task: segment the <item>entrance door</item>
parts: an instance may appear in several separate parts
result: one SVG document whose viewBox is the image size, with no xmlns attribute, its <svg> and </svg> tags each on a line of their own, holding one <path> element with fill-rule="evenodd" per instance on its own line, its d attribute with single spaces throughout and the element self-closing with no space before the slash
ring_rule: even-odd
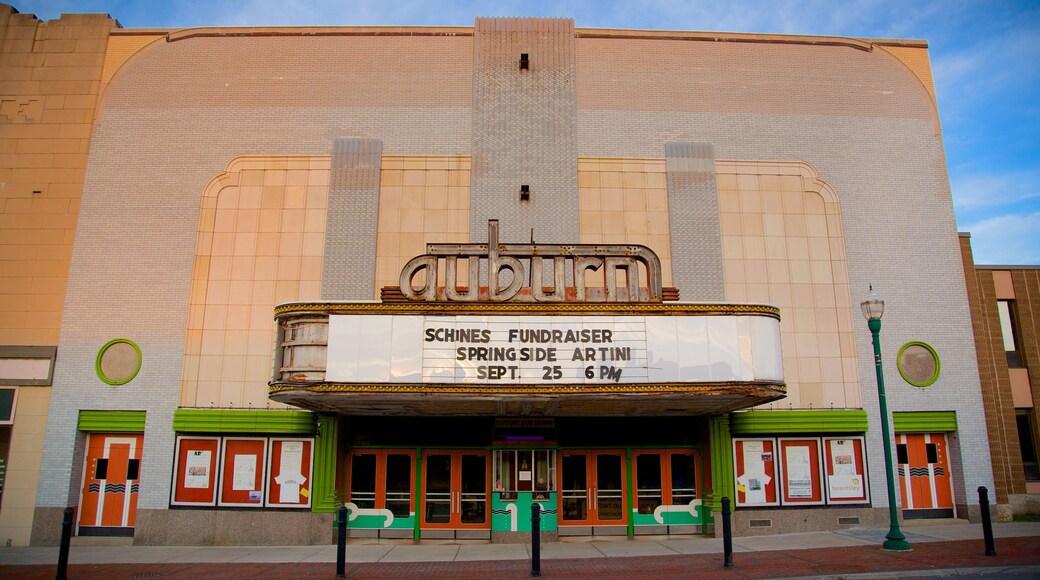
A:
<svg viewBox="0 0 1040 580">
<path fill-rule="evenodd" d="M 352 450 L 348 458 L 348 490 L 347 507 L 351 512 L 348 526 L 360 528 L 376 528 L 382 532 L 388 529 L 397 529 L 411 530 L 413 526 L 413 500 L 414 478 L 413 474 L 414 452 L 407 450 Z"/>
<path fill-rule="evenodd" d="M 560 491 L 560 525 L 627 525 L 624 515 L 625 494 L 624 459 L 622 451 L 561 451 L 559 455 Z"/>
<path fill-rule="evenodd" d="M 645 516 L 653 516 L 653 520 L 645 519 L 647 523 L 676 525 L 699 523 L 699 514 L 696 510 L 697 488 L 696 476 L 698 459 L 693 450 L 670 450 L 646 451 L 640 450 L 634 452 L 635 505 L 637 514 Z M 636 525 L 643 523 L 637 520 Z"/>
<path fill-rule="evenodd" d="M 138 495 L 143 434 L 112 434 L 90 433 L 88 437 L 80 506 L 79 535 L 133 536 Z"/>
<path fill-rule="evenodd" d="M 429 451 L 423 453 L 423 490 L 422 527 L 459 529 L 490 528 L 489 490 L 490 486 L 489 454 L 484 451 Z"/>
<path fill-rule="evenodd" d="M 904 517 L 908 519 L 925 518 L 945 518 L 954 517 L 954 511 L 950 470 L 946 437 L 944 433 L 930 434 L 897 434 L 897 458 Z"/>
</svg>

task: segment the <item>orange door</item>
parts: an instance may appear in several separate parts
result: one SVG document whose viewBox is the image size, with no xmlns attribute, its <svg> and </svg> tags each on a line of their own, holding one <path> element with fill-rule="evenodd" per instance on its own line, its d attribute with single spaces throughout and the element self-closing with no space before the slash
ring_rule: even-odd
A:
<svg viewBox="0 0 1040 580">
<path fill-rule="evenodd" d="M 627 525 L 624 506 L 626 500 L 625 471 L 625 459 L 622 451 L 561 451 L 558 455 L 558 464 L 560 498 L 559 521 L 560 525 Z"/>
<path fill-rule="evenodd" d="M 691 450 L 638 450 L 633 453 L 634 502 L 637 513 L 647 515 L 654 515 L 661 506 L 687 506 L 697 498 L 697 467 L 699 463 L 697 453 Z"/>
<path fill-rule="evenodd" d="M 434 450 L 423 452 L 423 469 L 422 528 L 474 529 L 490 528 L 490 482 L 489 453 L 485 451 Z"/>
<path fill-rule="evenodd" d="M 88 435 L 84 472 L 84 483 L 81 496 L 79 527 L 82 534 L 93 528 L 125 528 L 130 529 L 134 528 L 139 484 L 141 455 L 143 444 L 143 434 L 110 434 L 92 433 Z"/>
<path fill-rule="evenodd" d="M 346 487 L 348 491 L 347 501 L 353 504 L 357 510 L 389 510 L 394 518 L 408 518 L 414 510 L 412 500 L 414 489 L 414 452 L 409 450 L 352 450 L 348 456 L 347 482 Z"/>
<path fill-rule="evenodd" d="M 954 517 L 954 512 L 951 475 L 949 465 L 946 438 L 944 433 L 933 433 L 929 434 L 896 434 L 898 473 L 901 484 L 901 496 L 905 518 Z"/>
</svg>

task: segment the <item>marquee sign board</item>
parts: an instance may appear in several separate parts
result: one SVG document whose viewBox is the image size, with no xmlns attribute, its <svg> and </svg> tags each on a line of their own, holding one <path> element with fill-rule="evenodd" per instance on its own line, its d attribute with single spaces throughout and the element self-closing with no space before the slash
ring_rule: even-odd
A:
<svg viewBox="0 0 1040 580">
<path fill-rule="evenodd" d="M 770 316 L 701 315 L 697 316 L 611 316 L 421 315 L 329 315 L 326 383 L 504 385 L 678 383 L 699 383 L 783 381 L 778 319 Z"/>
</svg>

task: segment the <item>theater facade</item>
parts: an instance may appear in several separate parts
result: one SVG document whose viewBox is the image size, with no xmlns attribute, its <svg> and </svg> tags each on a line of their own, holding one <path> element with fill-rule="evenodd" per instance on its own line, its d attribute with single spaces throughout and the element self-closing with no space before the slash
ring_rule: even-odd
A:
<svg viewBox="0 0 1040 580">
<path fill-rule="evenodd" d="M 521 541 L 529 537 L 531 505 L 538 502 L 546 537 L 713 533 L 724 496 L 733 500 L 735 533 L 746 535 L 887 525 L 888 507 L 871 335 L 858 307 L 872 284 L 887 304 L 881 339 L 902 518 L 978 518 L 977 486 L 993 484 L 971 321 L 925 41 L 576 28 L 569 19 L 477 18 L 472 27 L 383 27 L 124 29 L 105 15 L 67 15 L 51 23 L 13 12 L 4 23 L 9 37 L 56 40 L 16 45 L 8 59 L 41 76 L 69 74 L 35 55 L 95 50 L 79 81 L 10 85 L 15 100 L 61 111 L 80 105 L 77 149 L 79 170 L 12 172 L 9 205 L 45 213 L 60 193 L 74 216 L 57 304 L 60 332 L 28 334 L 0 352 L 6 361 L 36 360 L 37 377 L 5 361 L 2 388 L 13 391 L 9 479 L 34 508 L 10 511 L 0 495 L 0 529 L 34 544 L 56 544 L 63 509 L 75 507 L 77 535 L 122 536 L 138 544 L 310 544 L 331 542 L 336 509 L 345 505 L 352 537 Z M 36 164 L 35 148 L 73 147 L 46 135 L 72 133 L 72 113 L 34 116 L 26 103 L 6 117 L 28 142 L 10 162 Z M 18 221 L 22 242 L 39 255 L 43 242 L 31 234 L 44 217 Z"/>
</svg>

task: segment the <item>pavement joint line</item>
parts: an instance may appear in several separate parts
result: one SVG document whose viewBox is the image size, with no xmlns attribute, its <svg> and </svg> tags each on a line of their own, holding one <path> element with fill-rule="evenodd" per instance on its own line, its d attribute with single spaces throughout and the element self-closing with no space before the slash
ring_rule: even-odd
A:
<svg viewBox="0 0 1040 580">
<path fill-rule="evenodd" d="M 893 571 L 861 573 L 846 573 L 793 577 L 787 577 L 782 580 L 877 580 L 895 578 L 944 577 L 962 577 L 986 575 L 1026 574 L 1033 576 L 1040 576 L 1040 565 L 1036 566 L 1005 566 L 927 569 L 916 570 L 912 569 Z"/>
</svg>

